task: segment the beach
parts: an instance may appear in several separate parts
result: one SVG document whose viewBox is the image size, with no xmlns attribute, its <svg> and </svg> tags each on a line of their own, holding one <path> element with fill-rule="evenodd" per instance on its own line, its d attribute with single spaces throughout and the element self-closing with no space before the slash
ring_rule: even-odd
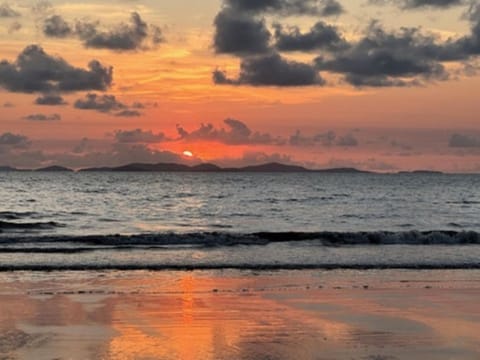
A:
<svg viewBox="0 0 480 360">
<path fill-rule="evenodd" d="M 0 274 L 0 359 L 314 359 L 478 359 L 480 355 L 480 314 L 477 301 L 480 295 L 480 270 L 381 270 L 359 271 L 350 270 L 250 271 L 226 270 L 198 271 L 101 271 L 65 272 L 5 272 Z"/>
<path fill-rule="evenodd" d="M 171 173 L 72 173 L 62 174 L 20 172 L 0 175 L 2 206 L 0 213 L 0 360 L 103 359 L 107 360 L 182 359 L 354 359 L 379 360 L 412 359 L 480 359 L 480 313 L 477 306 L 480 295 L 480 199 L 477 175 L 409 174 L 325 174 L 303 173 L 281 174 Z"/>
</svg>

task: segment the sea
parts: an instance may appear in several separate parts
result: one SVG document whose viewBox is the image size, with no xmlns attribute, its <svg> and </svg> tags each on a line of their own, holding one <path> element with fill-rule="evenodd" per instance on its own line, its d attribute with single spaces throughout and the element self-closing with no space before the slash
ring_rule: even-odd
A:
<svg viewBox="0 0 480 360">
<path fill-rule="evenodd" d="M 356 173 L 223 173 L 61 172 L 0 172 L 0 271 L 107 270 L 174 270 L 243 269 L 247 270 L 320 269 L 468 269 L 480 268 L 480 175 L 421 173 L 382 174 Z"/>
</svg>

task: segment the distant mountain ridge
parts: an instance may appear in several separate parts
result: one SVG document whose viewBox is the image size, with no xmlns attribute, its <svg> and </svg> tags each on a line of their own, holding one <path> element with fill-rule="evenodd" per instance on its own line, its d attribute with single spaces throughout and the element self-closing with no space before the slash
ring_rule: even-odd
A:
<svg viewBox="0 0 480 360">
<path fill-rule="evenodd" d="M 333 173 L 345 173 L 349 174 L 362 173 L 376 173 L 371 171 L 366 171 L 351 167 L 332 168 L 324 169 L 310 169 L 297 165 L 291 165 L 273 162 L 257 165 L 253 165 L 241 167 L 223 167 L 210 163 L 203 163 L 195 165 L 188 165 L 176 163 L 132 163 L 120 166 L 108 167 L 98 167 L 84 168 L 77 171 L 79 172 L 219 172 L 242 173 Z M 56 165 L 35 169 L 19 169 L 9 166 L 0 166 L 0 172 L 28 171 L 43 172 L 72 172 L 73 170 L 66 167 Z M 427 170 L 416 170 L 414 171 L 406 171 L 396 172 L 399 174 L 441 174 L 443 172 Z"/>
<path fill-rule="evenodd" d="M 33 171 L 40 172 L 72 172 L 75 170 L 61 166 L 49 166 L 47 167 L 36 169 Z"/>
<path fill-rule="evenodd" d="M 282 164 L 282 163 L 271 162 L 259 165 L 255 165 L 235 168 L 236 167 L 227 167 L 223 168 L 211 163 L 203 163 L 198 165 L 190 166 L 182 164 L 172 163 L 159 163 L 155 164 L 141 163 L 134 163 L 118 167 L 114 167 L 88 168 L 80 170 L 82 172 L 105 171 L 118 172 L 281 172 L 285 173 L 302 172 L 323 172 L 346 173 L 367 173 L 367 171 L 363 171 L 353 168 L 346 168 L 330 169 L 316 170 L 308 169 L 302 166 Z"/>
</svg>

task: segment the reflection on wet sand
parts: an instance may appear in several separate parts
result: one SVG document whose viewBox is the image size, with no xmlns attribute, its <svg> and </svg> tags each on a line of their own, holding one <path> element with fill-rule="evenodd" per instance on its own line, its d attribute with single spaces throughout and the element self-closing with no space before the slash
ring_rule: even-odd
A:
<svg viewBox="0 0 480 360">
<path fill-rule="evenodd" d="M 451 289 L 445 284 L 459 284 L 451 279 L 439 286 L 425 287 L 423 283 L 405 286 L 399 282 L 382 289 L 372 286 L 368 289 L 356 285 L 355 281 L 341 287 L 335 285 L 344 280 L 346 274 L 338 274 L 338 282 L 330 272 L 328 280 L 315 272 L 283 272 L 264 274 L 228 274 L 209 272 L 150 273 L 146 272 L 100 275 L 93 272 L 78 279 L 73 273 L 68 280 L 31 280 L 26 273 L 24 280 L 14 284 L 3 279 L 0 295 L 0 359 L 101 359 L 112 360 L 143 359 L 333 359 L 341 358 L 372 359 L 434 358 L 439 359 L 478 359 L 480 355 L 480 318 L 476 302 L 480 293 L 479 281 Z M 377 274 L 372 274 L 364 278 L 375 284 Z"/>
</svg>

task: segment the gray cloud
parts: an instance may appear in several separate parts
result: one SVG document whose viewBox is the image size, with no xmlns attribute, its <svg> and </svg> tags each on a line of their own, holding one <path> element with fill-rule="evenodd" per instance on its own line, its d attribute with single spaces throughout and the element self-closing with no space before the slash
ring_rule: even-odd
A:
<svg viewBox="0 0 480 360">
<path fill-rule="evenodd" d="M 31 10 L 34 15 L 37 15 L 44 16 L 51 12 L 53 10 L 53 6 L 52 3 L 48 0 L 38 0 L 32 5 Z"/>
<path fill-rule="evenodd" d="M 319 15 L 327 17 L 332 16 L 337 16 L 343 14 L 345 11 L 341 3 L 336 0 L 325 0 L 321 2 L 320 12 Z"/>
<path fill-rule="evenodd" d="M 44 94 L 40 96 L 35 100 L 35 104 L 39 105 L 52 106 L 66 105 L 67 104 L 64 99 L 60 95 L 54 94 Z"/>
<path fill-rule="evenodd" d="M 375 5 L 381 5 L 392 4 L 407 10 L 423 8 L 431 8 L 444 9 L 456 6 L 464 5 L 468 2 L 465 0 L 370 0 L 369 3 Z"/>
<path fill-rule="evenodd" d="M 469 6 L 465 14 L 464 13 L 464 17 L 474 23 L 476 23 L 480 22 L 480 3 L 472 1 Z"/>
<path fill-rule="evenodd" d="M 451 137 L 449 141 L 449 146 L 453 148 L 480 148 L 480 136 L 472 135 L 468 135 L 456 133 L 451 136 Z"/>
<path fill-rule="evenodd" d="M 71 27 L 61 16 L 57 15 L 53 15 L 48 17 L 44 20 L 43 29 L 44 34 L 50 37 L 64 38 L 71 35 L 73 33 L 73 29 Z"/>
<path fill-rule="evenodd" d="M 269 43 L 271 36 L 263 19 L 259 19 L 234 11 L 229 8 L 227 8 L 218 13 L 214 21 L 215 26 L 214 45 L 216 53 L 233 54 L 259 54 L 269 51 Z"/>
<path fill-rule="evenodd" d="M 236 11 L 250 13 L 263 13 L 267 12 L 274 13 L 278 13 L 284 15 L 299 15 L 322 16 L 326 16 L 339 15 L 344 12 L 343 8 L 339 2 L 335 0 L 224 0 L 224 5 L 231 8 Z"/>
<path fill-rule="evenodd" d="M 391 139 L 390 144 L 391 147 L 399 149 L 403 151 L 409 151 L 413 150 L 413 148 L 412 146 L 401 142 L 397 140 L 392 140 Z"/>
<path fill-rule="evenodd" d="M 338 138 L 336 144 L 337 146 L 346 147 L 355 147 L 359 145 L 359 143 L 355 136 L 352 134 L 347 134 Z"/>
<path fill-rule="evenodd" d="M 303 134 L 298 129 L 295 134 L 291 135 L 289 139 L 289 144 L 293 146 L 302 146 L 300 147 L 308 146 L 312 146 L 318 144 L 325 146 L 332 146 L 336 138 L 335 132 L 329 131 L 324 133 L 320 133 L 311 137 L 302 135 Z"/>
<path fill-rule="evenodd" d="M 85 138 L 82 138 L 78 144 L 73 147 L 72 152 L 75 154 L 82 154 L 86 152 L 89 148 L 90 142 L 88 138 L 84 137 Z"/>
<path fill-rule="evenodd" d="M 74 104 L 74 107 L 81 110 L 92 110 L 97 111 L 103 113 L 112 113 L 118 117 L 138 117 L 143 114 L 136 109 L 142 108 L 143 104 L 137 102 L 130 106 L 116 99 L 115 95 L 110 95 L 106 94 L 100 95 L 93 93 L 87 93 L 83 99 L 77 99 Z"/>
<path fill-rule="evenodd" d="M 325 82 L 313 65 L 285 59 L 278 53 L 273 50 L 271 44 L 272 35 L 262 17 L 267 12 L 287 14 L 332 15 L 342 11 L 341 5 L 334 0 L 309 1 L 293 0 L 263 0 L 259 1 L 245 0 L 225 0 L 223 9 L 216 15 L 215 22 L 214 48 L 217 53 L 237 55 L 241 57 L 240 73 L 237 79 L 229 78 L 225 72 L 218 69 L 213 72 L 213 80 L 215 84 L 230 85 L 276 86 L 299 86 L 324 85 Z M 311 34 L 302 34 L 295 27 L 286 33 L 280 25 L 276 25 L 276 32 L 277 48 L 282 51 L 307 50 L 341 47 L 342 40 L 334 28 L 320 22 L 312 29 Z M 336 33 L 338 39 L 334 39 Z"/>
<path fill-rule="evenodd" d="M 15 10 L 6 2 L 0 4 L 0 18 L 12 18 L 21 16 L 21 14 Z"/>
<path fill-rule="evenodd" d="M 74 106 L 75 108 L 83 110 L 93 110 L 105 113 L 110 113 L 108 112 L 123 110 L 127 108 L 127 105 L 117 100 L 115 96 L 106 94 L 100 95 L 93 93 L 87 93 L 84 99 L 79 99 L 75 101 Z"/>
<path fill-rule="evenodd" d="M 29 45 L 18 56 L 14 62 L 10 62 L 6 60 L 0 61 L 0 86 L 9 91 L 16 92 L 32 93 L 37 92 L 70 92 L 86 90 L 105 90 L 110 87 L 112 80 L 113 68 L 104 66 L 96 60 L 92 60 L 88 65 L 88 69 L 77 68 L 71 65 L 61 58 L 56 56 L 48 55 L 39 45 Z"/>
<path fill-rule="evenodd" d="M 68 156 L 66 156 L 63 162 L 72 166 L 80 167 L 91 166 L 97 166 L 100 164 L 103 166 L 117 166 L 135 162 L 148 163 L 170 162 L 181 163 L 183 162 L 183 157 L 170 151 L 152 150 L 145 144 L 114 143 L 112 146 L 111 150 L 102 152 L 89 152 L 80 157 L 73 158 Z"/>
<path fill-rule="evenodd" d="M 275 31 L 272 35 L 261 17 L 267 11 L 278 11 L 300 3 L 312 5 L 312 2 L 295 2 L 271 0 L 255 2 L 234 0 L 226 2 L 216 21 L 215 48 L 218 53 L 230 53 L 241 57 L 240 75 L 236 78 L 231 78 L 223 71 L 218 69 L 213 72 L 213 81 L 217 84 L 265 86 L 300 86 L 325 84 L 320 76 L 319 71 L 339 74 L 344 82 L 357 87 L 396 87 L 419 86 L 438 81 L 445 81 L 461 75 L 472 76 L 477 74 L 478 64 L 474 62 L 480 53 L 480 4 L 472 3 L 465 16 L 471 23 L 471 33 L 457 39 L 451 38 L 443 41 L 437 36 L 425 32 L 420 27 L 412 28 L 403 27 L 397 31 L 386 31 L 378 21 L 373 21 L 359 40 L 348 42 L 336 27 L 319 20 L 308 32 L 301 32 L 298 27 L 285 27 L 278 23 L 273 25 Z M 308 52 L 313 51 L 322 51 L 321 55 L 314 59 L 313 66 L 286 60 L 280 53 L 290 51 Z M 411 6 L 429 5 L 446 6 L 450 1 L 407 0 Z M 450 69 L 445 63 L 455 63 L 464 67 Z M 249 30 L 240 31 L 244 27 Z M 233 25 L 239 19 L 239 24 Z"/>
<path fill-rule="evenodd" d="M 146 131 L 139 129 L 133 130 L 119 130 L 115 132 L 115 140 L 119 143 L 146 143 L 144 144 L 153 143 L 159 143 L 167 140 L 167 139 L 164 133 L 155 134 L 151 131 Z"/>
<path fill-rule="evenodd" d="M 28 137 L 22 135 L 10 133 L 11 132 L 7 132 L 0 135 L 0 147 L 4 147 L 19 148 L 21 149 L 26 148 L 30 146 L 31 142 L 28 138 Z"/>
<path fill-rule="evenodd" d="M 213 81 L 217 84 L 240 85 L 265 86 L 301 86 L 324 85 L 325 82 L 313 65 L 299 62 L 286 60 L 277 53 L 273 53 L 265 56 L 251 57 L 242 59 L 240 73 L 237 79 L 228 78 L 226 73 L 218 69 L 213 72 Z"/>
<path fill-rule="evenodd" d="M 183 127 L 177 125 L 177 131 L 179 135 L 179 140 L 192 141 L 215 141 L 230 145 L 244 145 L 248 144 L 253 145 L 280 145 L 284 143 L 284 140 L 266 133 L 253 132 L 245 123 L 235 119 L 225 119 L 224 122 L 227 128 L 216 128 L 211 124 L 201 124 L 200 128 L 191 132 L 186 131 Z"/>
<path fill-rule="evenodd" d="M 10 145 L 4 147 L 3 150 L 1 144 L 3 136 L 0 134 L 0 163 L 21 168 L 35 168 L 43 166 L 58 165 L 74 168 L 79 168 L 103 166 L 119 166 L 135 162 L 150 163 L 169 162 L 182 163 L 184 159 L 181 155 L 168 151 L 151 150 L 146 144 L 131 144 L 115 143 L 102 150 L 96 149 L 94 141 L 87 139 L 82 139 L 78 148 L 72 150 L 81 150 L 64 153 L 46 153 L 41 150 L 14 148 Z M 26 147 L 29 147 L 28 138 L 24 137 L 22 144 L 26 142 Z"/>
<path fill-rule="evenodd" d="M 8 34 L 12 34 L 22 29 L 22 25 L 20 22 L 16 21 L 13 22 L 12 22 L 8 28 Z"/>
<path fill-rule="evenodd" d="M 45 121 L 59 121 L 61 120 L 61 116 L 59 114 L 55 114 L 49 115 L 43 114 L 37 113 L 39 114 L 32 114 L 24 117 L 25 120 L 32 121 L 44 122 Z"/>
<path fill-rule="evenodd" d="M 270 41 L 272 36 L 266 25 L 265 20 L 257 15 L 270 11 L 277 11 L 281 12 L 322 15 L 327 16 L 340 14 L 343 10 L 340 4 L 335 0 L 309 1 L 285 0 L 248 1 L 234 0 L 225 1 L 225 6 L 216 16 L 214 22 L 215 27 L 214 44 L 215 52 L 220 53 L 233 54 L 242 56 L 256 54 L 263 54 L 270 51 Z M 287 48 L 291 42 L 314 42 L 318 45 L 310 45 L 311 49 L 323 48 L 317 43 L 328 41 L 332 43 L 335 29 L 319 22 L 316 28 L 312 29 L 312 34 L 303 35 L 300 39 L 291 39 L 291 37 L 300 37 L 298 30 L 292 29 L 293 33 L 283 33 L 277 25 L 277 42 L 281 42 L 280 47 L 285 43 Z"/>
<path fill-rule="evenodd" d="M 316 134 L 312 136 L 306 136 L 301 133 L 298 129 L 295 134 L 291 135 L 288 142 L 290 146 L 294 146 L 305 147 L 318 145 L 323 146 L 355 147 L 359 145 L 358 141 L 354 135 L 350 133 L 338 137 L 334 131 L 329 131 L 321 133 Z"/>
<path fill-rule="evenodd" d="M 428 7 L 447 8 L 453 6 L 463 5 L 466 3 L 465 0 L 401 0 L 403 7 L 409 9 L 417 8 Z"/>
<path fill-rule="evenodd" d="M 72 36 L 77 36 L 82 41 L 84 46 L 88 48 L 107 49 L 117 51 L 133 51 L 150 49 L 165 41 L 161 29 L 157 26 L 147 24 L 137 12 L 133 12 L 128 23 L 120 23 L 110 29 L 101 25 L 99 21 L 78 20 L 74 25 L 69 24 L 61 15 L 52 15 L 44 19 L 43 24 L 43 33 L 47 36 L 61 38 Z"/>
<path fill-rule="evenodd" d="M 115 116 L 120 117 L 127 117 L 125 118 L 132 117 L 138 117 L 142 116 L 142 113 L 136 110 L 132 110 L 126 109 L 115 114 Z"/>
<path fill-rule="evenodd" d="M 369 28 L 365 37 L 347 49 L 336 53 L 333 57 L 318 57 L 315 61 L 318 69 L 326 71 L 344 74 L 347 82 L 355 86 L 400 86 L 419 85 L 422 81 L 437 80 L 444 80 L 448 79 L 448 73 L 440 60 L 448 61 L 461 56 L 447 46 L 438 45 L 434 37 L 421 34 L 419 29 L 413 28 L 404 28 L 398 32 L 388 33 L 375 22 Z"/>
<path fill-rule="evenodd" d="M 275 31 L 274 35 L 275 39 L 275 47 L 281 51 L 301 51 L 324 50 L 334 51 L 348 48 L 348 43 L 342 36 L 336 27 L 328 24 L 322 21 L 319 21 L 311 28 L 309 32 L 301 33 L 298 27 L 290 27 L 286 31 L 282 25 L 278 24 L 275 25 Z"/>
<path fill-rule="evenodd" d="M 138 13 L 132 12 L 129 24 L 123 22 L 110 30 L 106 31 L 98 30 L 96 24 L 88 24 L 88 27 L 83 24 L 77 24 L 77 32 L 83 41 L 86 47 L 99 48 L 115 50 L 139 50 L 143 48 L 147 39 L 151 36 L 153 44 L 157 45 L 163 41 L 161 31 L 158 27 L 150 26 L 144 22 Z"/>
</svg>

